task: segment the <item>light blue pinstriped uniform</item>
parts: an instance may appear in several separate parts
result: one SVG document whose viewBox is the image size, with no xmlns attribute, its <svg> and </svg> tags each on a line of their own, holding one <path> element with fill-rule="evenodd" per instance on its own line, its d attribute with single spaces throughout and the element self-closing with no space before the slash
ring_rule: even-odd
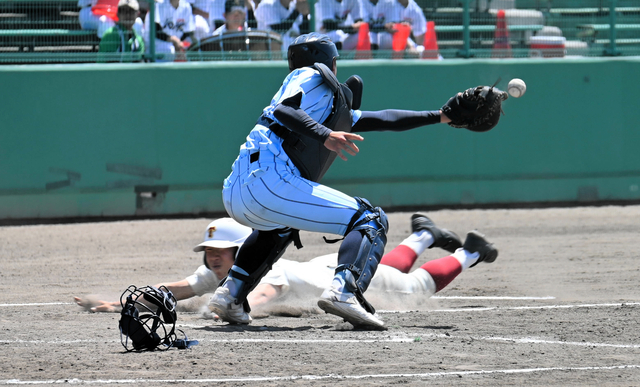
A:
<svg viewBox="0 0 640 387">
<path fill-rule="evenodd" d="M 282 139 L 262 125 L 256 125 L 247 137 L 247 141 L 241 146 L 239 155 L 232 166 L 233 170 L 224 182 L 223 189 L 223 201 L 228 214 L 242 224 L 260 230 L 270 230 L 287 227 L 303 230 L 343 235 L 350 220 L 358 209 L 358 205 L 354 198 L 323 185 L 304 179 L 282 148 Z M 290 73 L 263 113 L 267 117 L 277 121 L 273 115 L 274 109 L 281 101 L 302 91 L 301 107 L 312 119 L 322 123 L 330 113 L 333 100 L 332 92 L 323 82 L 322 78 L 316 70 L 309 68 L 301 68 Z M 249 155 L 260 151 L 259 159 L 251 164 Z M 353 113 L 353 123 L 357 122 L 362 113 L 356 109 Z"/>
</svg>

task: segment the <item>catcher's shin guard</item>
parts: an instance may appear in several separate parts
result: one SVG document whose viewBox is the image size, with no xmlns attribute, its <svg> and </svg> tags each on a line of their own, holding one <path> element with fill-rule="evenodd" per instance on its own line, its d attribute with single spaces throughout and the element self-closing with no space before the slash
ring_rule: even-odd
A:
<svg viewBox="0 0 640 387">
<path fill-rule="evenodd" d="M 258 284 L 264 275 L 271 269 L 273 265 L 284 253 L 292 241 L 298 249 L 302 247 L 299 237 L 299 231 L 295 229 L 287 228 L 268 231 L 264 231 L 254 230 L 253 234 L 245 241 L 245 245 L 240 249 L 239 254 L 248 254 L 258 259 L 262 258 L 261 264 L 254 270 L 247 275 L 236 271 L 232 268 L 230 271 L 229 276 L 244 282 L 236 295 L 236 303 L 244 306 L 245 312 L 249 313 L 251 309 L 246 299 L 248 295 Z"/>
<path fill-rule="evenodd" d="M 356 198 L 364 211 L 356 213 L 358 217 L 351 228 L 348 233 L 356 232 L 362 235 L 355 259 L 350 263 L 341 263 L 336 269 L 336 274 L 344 271 L 345 285 L 346 290 L 355 294 L 361 305 L 369 312 L 373 314 L 375 310 L 365 299 L 363 294 L 367 289 L 377 269 L 379 263 L 384 253 L 384 249 L 387 239 L 386 235 L 388 228 L 388 220 L 386 215 L 382 209 L 378 207 L 372 207 L 370 203 L 364 199 Z M 340 255 L 345 252 L 341 249 Z"/>
</svg>

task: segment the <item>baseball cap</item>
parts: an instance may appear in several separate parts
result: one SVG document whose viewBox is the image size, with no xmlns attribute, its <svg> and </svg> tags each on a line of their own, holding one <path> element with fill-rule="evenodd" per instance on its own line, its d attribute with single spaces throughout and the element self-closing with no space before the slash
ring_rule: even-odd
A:
<svg viewBox="0 0 640 387">
<path fill-rule="evenodd" d="M 204 251 L 206 247 L 223 248 L 240 247 L 251 233 L 252 229 L 241 224 L 230 218 L 221 218 L 211 222 L 207 227 L 204 233 L 204 241 L 192 249 L 196 252 Z"/>
<path fill-rule="evenodd" d="M 139 11 L 139 4 L 137 0 L 119 0 L 118 4 L 118 8 L 127 6 L 137 11 Z"/>
<path fill-rule="evenodd" d="M 226 0 L 225 3 L 225 13 L 228 13 L 227 14 L 236 10 L 240 10 L 246 14 L 246 10 L 239 0 Z"/>
</svg>

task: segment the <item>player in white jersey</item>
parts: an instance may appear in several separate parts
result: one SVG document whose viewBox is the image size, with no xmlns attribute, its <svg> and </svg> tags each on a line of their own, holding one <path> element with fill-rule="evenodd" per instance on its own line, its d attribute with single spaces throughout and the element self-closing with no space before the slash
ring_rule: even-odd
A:
<svg viewBox="0 0 640 387">
<path fill-rule="evenodd" d="M 426 32 L 426 19 L 422 10 L 418 4 L 413 0 L 396 0 L 396 3 L 400 10 L 401 17 L 401 21 L 411 26 L 411 34 L 413 35 L 413 39 L 409 39 L 408 45 L 411 47 L 422 46 L 424 41 L 424 36 Z"/>
<path fill-rule="evenodd" d="M 257 30 L 272 31 L 279 33 L 282 38 L 282 50 L 286 51 L 290 43 L 300 34 L 308 32 L 310 28 L 309 23 L 310 16 L 309 5 L 306 0 L 262 0 L 258 5 L 255 11 L 255 16 L 257 23 Z"/>
<path fill-rule="evenodd" d="M 156 53 L 164 54 L 163 59 L 169 61 L 173 60 L 176 53 L 184 52 L 186 48 L 184 41 L 189 37 L 193 45 L 198 42 L 194 34 L 195 28 L 195 24 L 191 6 L 186 0 L 167 0 L 161 3 L 156 3 L 155 22 L 156 26 L 155 47 Z M 149 35 L 150 27 L 149 13 L 146 14 L 145 21 L 145 45 L 148 49 L 150 39 Z"/>
<path fill-rule="evenodd" d="M 399 7 L 396 6 L 396 0 L 362 0 L 362 10 L 363 20 L 369 24 L 371 45 L 372 49 L 391 50 L 393 41 L 393 25 L 402 21 Z"/>
<path fill-rule="evenodd" d="M 194 17 L 194 32 L 195 36 L 198 40 L 202 40 L 209 36 L 211 36 L 214 29 L 212 26 L 210 19 L 211 14 L 212 2 L 214 0 L 186 0 L 191 4 L 193 17 Z"/>
<path fill-rule="evenodd" d="M 429 297 L 447 286 L 456 276 L 476 263 L 480 253 L 473 253 L 462 248 L 459 239 L 451 232 L 438 227 L 425 215 L 417 213 L 411 217 L 412 233 L 395 248 L 384 256 L 371 285 L 371 291 L 419 294 Z M 166 286 L 179 301 L 213 292 L 232 266 L 239 247 L 253 231 L 249 227 L 243 226 L 229 218 L 220 218 L 210 223 L 205 230 L 203 242 L 193 249 L 197 252 L 205 251 L 203 264 L 190 276 L 180 281 L 160 283 L 155 287 Z M 263 306 L 280 298 L 295 298 L 309 301 L 318 297 L 332 281 L 337 263 L 337 253 L 317 257 L 307 262 L 300 262 L 282 259 L 277 262 L 248 298 L 254 307 Z M 93 301 L 88 298 L 74 297 L 76 303 L 92 312 L 119 312 L 121 306 L 119 301 Z M 449 256 L 429 261 L 414 271 L 409 272 L 419 255 L 426 250 L 435 247 L 441 247 L 452 252 Z"/>
<path fill-rule="evenodd" d="M 224 12 L 225 23 L 214 31 L 213 35 L 219 35 L 224 33 L 240 31 L 249 29 L 246 17 L 246 8 L 241 4 L 240 0 L 227 0 L 225 3 L 225 14 Z"/>
<path fill-rule="evenodd" d="M 358 39 L 358 30 L 363 18 L 362 13 L 360 0 L 319 0 L 315 5 L 316 12 L 315 16 L 316 30 L 326 34 L 336 45 L 338 49 L 348 50 L 352 50 L 356 48 Z"/>
</svg>

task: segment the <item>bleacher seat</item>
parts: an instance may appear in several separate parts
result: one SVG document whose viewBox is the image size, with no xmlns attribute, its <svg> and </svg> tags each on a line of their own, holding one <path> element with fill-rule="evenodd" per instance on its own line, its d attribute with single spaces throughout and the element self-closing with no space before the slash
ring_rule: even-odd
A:
<svg viewBox="0 0 640 387">
<path fill-rule="evenodd" d="M 96 51 L 99 44 L 95 31 L 89 31 L 81 30 L 78 20 L 78 11 L 77 0 L 2 0 L 0 4 L 0 52 L 77 52 Z"/>
</svg>

